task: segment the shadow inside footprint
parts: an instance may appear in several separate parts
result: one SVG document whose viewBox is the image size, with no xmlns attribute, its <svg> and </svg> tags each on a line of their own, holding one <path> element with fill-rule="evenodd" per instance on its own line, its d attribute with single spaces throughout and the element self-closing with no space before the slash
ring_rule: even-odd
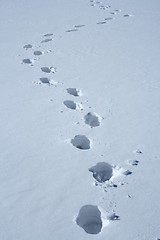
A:
<svg viewBox="0 0 160 240">
<path fill-rule="evenodd" d="M 99 182 L 101 183 L 106 181 L 109 180 L 110 180 L 110 179 L 113 175 L 113 167 L 109 164 L 105 162 L 100 162 L 98 163 L 94 166 L 90 168 L 89 167 L 89 171 L 93 173 L 93 177 Z"/>
<path fill-rule="evenodd" d="M 77 109 L 75 108 L 77 107 L 75 102 L 70 100 L 67 100 L 63 102 L 66 107 L 71 109 L 73 110 Z"/>
<path fill-rule="evenodd" d="M 77 135 L 74 137 L 75 138 L 71 140 L 72 145 L 77 148 L 83 150 L 87 150 L 91 148 L 90 144 L 90 140 L 84 135 Z"/>
<path fill-rule="evenodd" d="M 102 224 L 101 213 L 97 206 L 91 205 L 84 205 L 80 210 L 78 216 L 76 220 L 77 225 L 84 229 L 85 232 L 89 234 L 96 234 L 100 233 L 102 228 Z"/>
</svg>

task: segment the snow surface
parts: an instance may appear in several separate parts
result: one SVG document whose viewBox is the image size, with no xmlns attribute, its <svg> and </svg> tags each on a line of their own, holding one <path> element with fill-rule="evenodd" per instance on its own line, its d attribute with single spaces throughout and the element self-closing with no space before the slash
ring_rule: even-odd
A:
<svg viewBox="0 0 160 240">
<path fill-rule="evenodd" d="M 160 33 L 159 25 L 160 21 L 160 0 L 154 0 L 107 0 L 98 1 L 92 0 L 27 0 L 1 0 L 0 15 L 1 42 L 0 47 L 1 56 L 0 71 L 1 84 L 0 89 L 0 110 L 1 114 L 0 135 L 0 240 L 72 240 L 79 239 L 88 240 L 92 239 L 101 240 L 155 240 L 160 238 L 160 173 L 160 155 L 159 151 L 160 139 L 160 93 L 160 75 L 159 68 L 160 49 L 159 45 Z M 110 180 L 100 182 L 96 181 L 89 169 L 95 166 L 93 175 L 97 176 L 96 167 L 97 163 L 106 163 L 112 166 L 113 175 Z M 75 147 L 72 143 L 76 136 L 83 136 L 90 140 L 91 147 L 85 150 Z M 85 121 L 85 117 L 89 112 L 96 113 L 101 119 L 99 126 L 91 127 Z"/>
</svg>

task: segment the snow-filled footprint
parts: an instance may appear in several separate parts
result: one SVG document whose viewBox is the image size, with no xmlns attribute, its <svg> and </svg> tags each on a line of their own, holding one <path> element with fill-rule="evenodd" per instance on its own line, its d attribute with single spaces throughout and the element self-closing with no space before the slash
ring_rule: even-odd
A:
<svg viewBox="0 0 160 240">
<path fill-rule="evenodd" d="M 71 144 L 75 147 L 82 150 L 87 150 L 91 148 L 91 144 L 90 139 L 89 139 L 84 135 L 77 135 L 73 138 L 75 139 L 71 139 Z"/>
<path fill-rule="evenodd" d="M 68 88 L 67 91 L 69 94 L 77 97 L 77 96 L 81 96 L 82 95 L 80 90 L 75 88 Z"/>
<path fill-rule="evenodd" d="M 101 232 L 102 228 L 102 222 L 101 213 L 98 207 L 94 205 L 84 205 L 80 210 L 78 216 L 76 220 L 77 225 L 82 228 L 83 228 L 86 233 L 91 234 L 97 234 Z"/>
<path fill-rule="evenodd" d="M 90 126 L 91 128 L 95 127 L 100 126 L 101 121 L 101 117 L 99 116 L 95 113 L 89 112 L 88 114 L 87 112 L 87 116 L 86 114 L 84 118 L 86 124 Z"/>
</svg>

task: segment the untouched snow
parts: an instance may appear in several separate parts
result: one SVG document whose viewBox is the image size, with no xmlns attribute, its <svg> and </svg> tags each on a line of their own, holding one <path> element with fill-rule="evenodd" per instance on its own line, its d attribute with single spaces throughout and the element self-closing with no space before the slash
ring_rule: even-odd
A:
<svg viewBox="0 0 160 240">
<path fill-rule="evenodd" d="M 0 141 L 0 240 L 73 240 L 78 239 L 115 240 L 155 240 L 160 238 L 160 173 L 160 155 L 159 151 L 160 139 L 160 94 L 159 49 L 160 30 L 159 26 L 160 20 L 160 2 L 156 0 L 151 1 L 147 0 L 104 0 L 100 1 L 78 0 L 27 0 L 1 0 L 0 15 L 1 42 L 0 46 L 1 58 L 0 68 L 1 72 L 0 102 L 1 118 L 0 130 L 1 134 Z"/>
</svg>

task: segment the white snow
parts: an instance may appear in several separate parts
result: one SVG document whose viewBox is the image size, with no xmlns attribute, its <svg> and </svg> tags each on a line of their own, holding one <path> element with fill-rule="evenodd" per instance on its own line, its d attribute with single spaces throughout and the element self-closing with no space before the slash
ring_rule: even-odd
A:
<svg viewBox="0 0 160 240">
<path fill-rule="evenodd" d="M 92 0 L 20 0 L 1 0 L 0 11 L 0 17 L 1 40 L 0 49 L 1 54 L 0 73 L 1 84 L 0 91 L 0 170 L 0 240 L 72 240 L 79 239 L 88 240 L 92 239 L 101 240 L 107 239 L 126 240 L 154 240 L 160 238 L 160 185 L 160 155 L 159 151 L 160 139 L 160 93 L 160 74 L 159 70 L 160 58 L 160 49 L 159 45 L 160 33 L 159 23 L 160 19 L 160 0 L 122 0 L 104 0 L 100 1 Z M 97 182 L 89 170 L 94 166 L 100 166 L 100 174 L 104 173 L 99 163 L 106 163 L 113 167 L 113 176 L 104 182 Z M 91 113 L 92 118 L 86 121 L 87 113 Z"/>
</svg>

